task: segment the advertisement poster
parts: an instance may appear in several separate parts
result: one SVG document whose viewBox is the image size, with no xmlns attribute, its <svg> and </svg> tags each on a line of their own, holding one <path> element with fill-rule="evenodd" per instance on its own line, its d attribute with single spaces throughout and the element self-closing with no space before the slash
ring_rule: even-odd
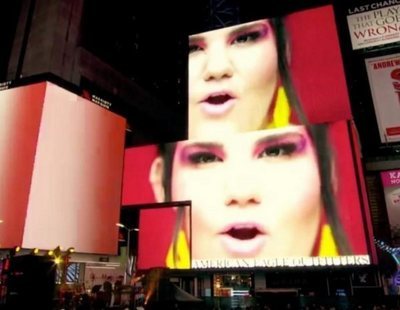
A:
<svg viewBox="0 0 400 310">
<path fill-rule="evenodd" d="M 382 143 L 395 142 L 400 141 L 400 54 L 395 54 L 365 59 L 371 92 L 381 140 Z"/>
<path fill-rule="evenodd" d="M 347 20 L 352 44 L 353 50 L 381 45 L 382 45 L 399 41 L 400 37 L 400 1 L 396 0 L 394 1 L 382 1 L 374 3 L 366 4 L 354 7 L 348 9 L 348 13 Z"/>
<path fill-rule="evenodd" d="M 384 190 L 386 204 L 391 231 L 393 246 L 400 246 L 400 170 L 393 170 L 381 172 L 381 177 Z"/>
</svg>

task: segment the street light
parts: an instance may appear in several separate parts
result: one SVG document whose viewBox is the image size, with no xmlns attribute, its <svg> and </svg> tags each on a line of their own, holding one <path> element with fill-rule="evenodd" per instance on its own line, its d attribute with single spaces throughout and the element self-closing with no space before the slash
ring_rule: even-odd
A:
<svg viewBox="0 0 400 310">
<path fill-rule="evenodd" d="M 132 231 L 139 231 L 139 229 L 137 228 L 130 228 L 125 225 L 121 223 L 116 223 L 116 227 L 117 226 L 126 230 L 127 232 L 127 240 L 126 253 L 127 251 L 126 258 L 126 263 L 124 275 L 124 284 L 127 284 L 127 271 L 129 263 L 130 247 L 130 235 Z"/>
</svg>

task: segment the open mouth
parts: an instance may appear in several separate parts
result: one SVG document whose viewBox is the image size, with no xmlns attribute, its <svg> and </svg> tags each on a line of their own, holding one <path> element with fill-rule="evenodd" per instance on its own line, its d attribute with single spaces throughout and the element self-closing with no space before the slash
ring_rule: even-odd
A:
<svg viewBox="0 0 400 310">
<path fill-rule="evenodd" d="M 257 255 L 261 252 L 264 247 L 267 237 L 267 235 L 263 228 L 256 224 L 236 224 L 230 226 L 224 230 L 220 234 L 220 239 L 222 247 L 226 250 L 229 255 L 236 257 L 253 257 Z"/>
<path fill-rule="evenodd" d="M 228 94 L 224 94 L 220 95 L 213 95 L 208 97 L 205 101 L 206 102 L 210 104 L 220 105 L 223 104 L 229 100 L 233 98 L 233 97 Z"/>
<path fill-rule="evenodd" d="M 257 235 L 262 234 L 256 227 L 248 227 L 250 228 L 245 227 L 241 228 L 236 228 L 234 227 L 227 231 L 225 233 L 233 238 L 241 240 L 247 240 L 255 238 Z"/>
<path fill-rule="evenodd" d="M 215 92 L 209 95 L 200 102 L 202 111 L 208 115 L 214 116 L 218 116 L 225 115 L 228 111 L 232 109 L 235 104 L 236 99 L 233 95 L 228 92 Z"/>
</svg>

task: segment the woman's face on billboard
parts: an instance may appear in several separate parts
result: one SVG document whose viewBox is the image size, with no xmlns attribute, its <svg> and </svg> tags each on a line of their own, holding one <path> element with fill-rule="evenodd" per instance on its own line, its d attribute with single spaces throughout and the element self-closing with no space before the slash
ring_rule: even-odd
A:
<svg viewBox="0 0 400 310">
<path fill-rule="evenodd" d="M 249 133 L 229 136 L 214 135 L 214 139 L 202 140 L 190 140 L 177 143 L 173 161 L 172 182 L 172 200 L 192 200 L 192 259 L 249 258 L 285 257 L 290 256 L 310 256 L 318 233 L 321 210 L 320 181 L 317 160 L 312 142 L 304 126 L 289 126 L 279 129 L 257 131 Z"/>
<path fill-rule="evenodd" d="M 266 128 L 268 112 L 278 83 L 278 58 L 274 33 L 268 20 L 260 20 L 258 21 L 189 36 L 189 138 L 196 138 L 211 137 L 216 131 L 225 133 L 251 131 Z"/>
</svg>

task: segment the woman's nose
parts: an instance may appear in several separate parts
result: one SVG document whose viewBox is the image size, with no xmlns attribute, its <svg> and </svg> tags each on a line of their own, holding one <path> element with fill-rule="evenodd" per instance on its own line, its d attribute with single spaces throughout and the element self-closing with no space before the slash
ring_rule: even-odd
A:
<svg viewBox="0 0 400 310">
<path fill-rule="evenodd" d="M 226 48 L 217 46 L 217 47 L 210 48 L 207 52 L 207 56 L 206 61 L 204 72 L 204 80 L 208 81 L 213 80 L 218 80 L 231 77 L 233 73 L 233 68 L 231 60 L 226 50 Z"/>
<path fill-rule="evenodd" d="M 235 177 L 231 177 L 227 180 L 226 185 L 226 195 L 225 204 L 226 206 L 247 207 L 259 205 L 261 202 L 261 195 L 257 189 L 257 185 L 251 177 L 241 176 L 237 176 Z"/>
</svg>

